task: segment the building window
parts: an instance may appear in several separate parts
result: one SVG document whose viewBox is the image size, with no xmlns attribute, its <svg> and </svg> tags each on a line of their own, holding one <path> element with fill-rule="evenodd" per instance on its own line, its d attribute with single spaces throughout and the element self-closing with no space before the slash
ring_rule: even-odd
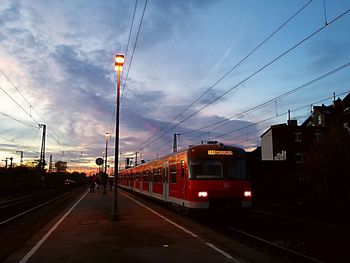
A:
<svg viewBox="0 0 350 263">
<path fill-rule="evenodd" d="M 302 136 L 300 131 L 296 131 L 298 132 L 294 132 L 294 141 L 297 142 L 301 142 L 302 140 Z"/>
<path fill-rule="evenodd" d="M 303 154 L 301 153 L 296 153 L 295 157 L 296 163 L 303 163 L 304 162 L 303 158 Z"/>
<path fill-rule="evenodd" d="M 317 132 L 319 131 L 315 132 L 314 133 L 314 137 L 315 141 L 319 141 L 320 140 L 321 132 Z"/>
</svg>

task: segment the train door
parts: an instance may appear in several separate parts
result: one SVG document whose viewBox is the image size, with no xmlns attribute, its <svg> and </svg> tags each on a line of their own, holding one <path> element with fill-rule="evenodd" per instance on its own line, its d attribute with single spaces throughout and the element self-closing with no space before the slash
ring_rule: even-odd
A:
<svg viewBox="0 0 350 263">
<path fill-rule="evenodd" d="M 154 171 L 153 166 L 150 167 L 149 176 L 149 194 L 152 194 L 153 190 L 153 181 L 154 181 L 153 179 L 154 175 Z"/>
<path fill-rule="evenodd" d="M 166 161 L 163 166 L 164 175 L 163 180 L 163 199 L 166 201 L 168 201 L 169 193 L 169 165 L 168 161 Z"/>
<path fill-rule="evenodd" d="M 127 182 L 128 190 L 130 188 L 131 184 L 130 180 L 131 182 L 131 171 L 129 171 L 127 175 Z"/>
<path fill-rule="evenodd" d="M 182 200 L 186 199 L 186 177 L 185 162 L 183 158 L 182 158 L 180 162 L 180 180 L 179 178 L 180 184 L 180 194 Z"/>
</svg>

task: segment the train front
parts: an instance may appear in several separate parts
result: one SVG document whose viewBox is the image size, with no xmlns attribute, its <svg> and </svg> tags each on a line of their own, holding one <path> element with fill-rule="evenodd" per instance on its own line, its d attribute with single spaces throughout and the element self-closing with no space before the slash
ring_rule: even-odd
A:
<svg viewBox="0 0 350 263">
<path fill-rule="evenodd" d="M 247 177 L 246 166 L 246 154 L 244 150 L 240 148 L 215 143 L 215 144 L 200 145 L 191 147 L 187 152 L 188 158 L 188 186 L 186 192 L 188 200 L 197 208 L 221 209 L 236 208 L 250 208 L 252 205 L 252 189 L 250 181 Z"/>
</svg>

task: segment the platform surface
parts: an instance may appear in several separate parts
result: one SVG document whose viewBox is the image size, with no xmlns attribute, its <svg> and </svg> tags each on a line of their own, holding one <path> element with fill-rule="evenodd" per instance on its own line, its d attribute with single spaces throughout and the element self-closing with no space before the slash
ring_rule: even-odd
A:
<svg viewBox="0 0 350 263">
<path fill-rule="evenodd" d="M 58 217 L 38 233 L 19 250 L 12 254 L 5 262 L 183 262 L 239 262 L 213 244 L 207 242 L 191 231 L 153 211 L 135 199 L 126 192 L 118 190 L 118 221 L 112 221 L 111 216 L 113 192 L 107 191 L 106 196 L 99 192 L 91 193 L 87 192 L 82 196 L 80 201 L 74 202 L 75 206 Z"/>
</svg>

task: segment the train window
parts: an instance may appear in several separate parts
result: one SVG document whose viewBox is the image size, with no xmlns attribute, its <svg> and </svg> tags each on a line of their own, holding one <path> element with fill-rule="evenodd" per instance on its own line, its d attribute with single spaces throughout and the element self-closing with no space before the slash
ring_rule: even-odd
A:
<svg viewBox="0 0 350 263">
<path fill-rule="evenodd" d="M 202 160 L 200 161 L 194 161 L 190 162 L 190 170 L 191 178 L 194 179 L 218 179 L 223 178 L 222 166 L 221 161 L 217 160 Z"/>
<path fill-rule="evenodd" d="M 235 179 L 243 179 L 247 178 L 246 167 L 246 165 L 245 160 L 242 160 L 236 159 L 234 160 L 227 160 L 227 174 L 228 178 Z"/>
<path fill-rule="evenodd" d="M 154 169 L 153 177 L 154 181 L 155 182 L 161 182 L 162 180 L 161 168 L 156 168 L 158 169 Z"/>
<path fill-rule="evenodd" d="M 169 166 L 170 172 L 170 183 L 177 183 L 177 172 L 176 165 L 171 165 Z"/>
<path fill-rule="evenodd" d="M 149 180 L 149 171 L 147 170 L 143 172 L 143 180 L 144 182 L 148 182 Z"/>
</svg>

